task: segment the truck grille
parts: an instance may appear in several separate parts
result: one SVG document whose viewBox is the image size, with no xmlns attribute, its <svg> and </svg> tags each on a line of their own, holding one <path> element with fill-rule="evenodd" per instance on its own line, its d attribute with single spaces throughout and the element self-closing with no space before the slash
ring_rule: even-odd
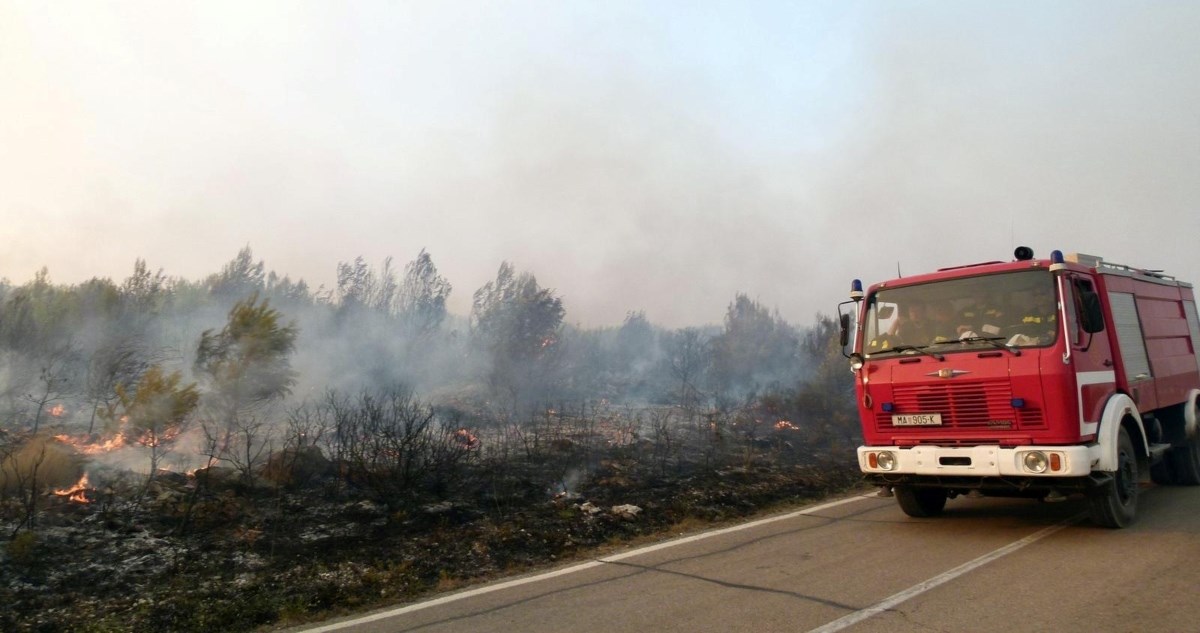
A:
<svg viewBox="0 0 1200 633">
<path fill-rule="evenodd" d="M 1043 413 L 1027 401 L 1025 406 L 1020 409 L 1013 408 L 1010 382 L 1004 380 L 969 382 L 965 381 L 943 382 L 932 384 L 895 386 L 893 394 L 894 411 L 885 413 L 876 407 L 876 426 L 879 431 L 892 431 L 896 430 L 929 434 L 944 433 L 947 428 L 1001 432 L 1045 428 Z M 892 424 L 892 413 L 897 414 L 928 413 L 941 413 L 942 426 L 909 426 L 897 427 Z"/>
</svg>

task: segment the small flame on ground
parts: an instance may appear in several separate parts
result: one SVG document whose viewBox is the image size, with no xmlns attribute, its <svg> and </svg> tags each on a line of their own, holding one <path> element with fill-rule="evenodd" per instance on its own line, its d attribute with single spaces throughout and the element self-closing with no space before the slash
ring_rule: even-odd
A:
<svg viewBox="0 0 1200 633">
<path fill-rule="evenodd" d="M 774 428 L 779 431 L 789 430 L 794 431 L 799 430 L 799 427 L 789 421 L 785 420 L 780 420 L 774 424 Z"/>
<path fill-rule="evenodd" d="M 57 404 L 49 408 L 48 413 L 53 417 L 62 417 L 65 413 L 65 407 L 61 404 Z"/>
<path fill-rule="evenodd" d="M 78 482 L 71 487 L 66 489 L 57 489 L 52 493 L 61 497 L 68 497 L 69 501 L 78 503 L 87 504 L 91 502 L 86 495 L 90 489 L 88 481 L 88 474 L 84 473 Z"/>
</svg>

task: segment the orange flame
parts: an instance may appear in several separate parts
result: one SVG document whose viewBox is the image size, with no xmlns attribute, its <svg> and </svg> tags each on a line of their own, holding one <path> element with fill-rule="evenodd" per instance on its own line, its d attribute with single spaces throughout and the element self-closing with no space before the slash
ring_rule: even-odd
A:
<svg viewBox="0 0 1200 633">
<path fill-rule="evenodd" d="M 111 438 L 102 442 L 91 442 L 86 438 L 82 437 L 78 438 L 67 435 L 58 435 L 54 437 L 64 443 L 73 447 L 80 453 L 87 455 L 96 455 L 110 452 L 126 446 L 127 442 L 124 432 L 119 432 Z"/>
<path fill-rule="evenodd" d="M 119 425 L 118 430 L 111 438 L 101 441 L 94 441 L 94 436 L 83 435 L 75 437 L 66 434 L 54 436 L 60 441 L 74 448 L 80 453 L 87 455 L 95 455 L 107 453 L 130 446 L 134 444 L 152 448 L 174 440 L 182 433 L 183 429 L 179 426 L 165 426 L 161 428 L 141 429 L 129 429 L 130 419 L 128 415 L 123 415 L 118 419 Z"/>
<path fill-rule="evenodd" d="M 479 448 L 479 438 L 475 435 L 465 428 L 460 428 L 452 433 L 451 437 L 461 448 L 468 451 Z"/>
<path fill-rule="evenodd" d="M 88 474 L 84 473 L 78 482 L 72 487 L 65 489 L 57 489 L 52 493 L 61 497 L 68 497 L 69 501 L 78 503 L 87 504 L 91 502 L 86 495 L 90 488 L 88 482 Z"/>
<path fill-rule="evenodd" d="M 62 417 L 65 413 L 65 407 L 61 404 L 57 404 L 49 408 L 48 413 L 53 417 Z"/>
<path fill-rule="evenodd" d="M 785 420 L 780 420 L 774 424 L 774 428 L 779 431 L 789 430 L 794 431 L 799 430 L 799 427 L 789 421 Z"/>
</svg>

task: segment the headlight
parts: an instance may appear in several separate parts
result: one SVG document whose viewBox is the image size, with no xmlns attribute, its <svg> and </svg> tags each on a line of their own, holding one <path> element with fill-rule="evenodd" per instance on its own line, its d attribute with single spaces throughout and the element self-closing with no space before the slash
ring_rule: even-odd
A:
<svg viewBox="0 0 1200 633">
<path fill-rule="evenodd" d="M 1045 453 L 1038 451 L 1032 451 L 1024 454 L 1023 461 L 1024 468 L 1028 471 L 1035 473 L 1041 473 L 1045 472 L 1048 466 L 1048 461 Z"/>
<path fill-rule="evenodd" d="M 881 470 L 890 471 L 896 467 L 896 460 L 893 453 L 884 451 L 886 452 L 879 452 L 877 458 L 878 466 Z"/>
</svg>

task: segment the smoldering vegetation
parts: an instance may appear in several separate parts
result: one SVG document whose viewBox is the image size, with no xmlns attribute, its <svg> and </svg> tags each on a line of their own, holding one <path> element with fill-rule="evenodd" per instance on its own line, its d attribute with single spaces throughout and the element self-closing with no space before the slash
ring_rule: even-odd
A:
<svg viewBox="0 0 1200 633">
<path fill-rule="evenodd" d="M 858 438 L 850 383 L 831 317 L 798 327 L 744 294 L 732 297 L 721 325 L 664 330 L 632 310 L 620 327 L 586 329 L 567 325 L 568 301 L 507 262 L 474 294 L 470 315 L 456 317 L 445 310 L 452 287 L 424 250 L 405 265 L 339 262 L 335 289 L 316 288 L 270 272 L 246 247 L 219 272 L 197 282 L 166 276 L 138 260 L 129 278 L 56 286 L 45 270 L 24 285 L 0 284 L 0 529 L 9 544 L 0 550 L 0 595 L 13 607 L 0 616 L 4 630 L 232 630 L 317 617 L 325 611 L 393 601 L 586 552 L 596 544 L 743 515 L 772 504 L 819 496 L 855 482 L 850 450 Z"/>
</svg>

